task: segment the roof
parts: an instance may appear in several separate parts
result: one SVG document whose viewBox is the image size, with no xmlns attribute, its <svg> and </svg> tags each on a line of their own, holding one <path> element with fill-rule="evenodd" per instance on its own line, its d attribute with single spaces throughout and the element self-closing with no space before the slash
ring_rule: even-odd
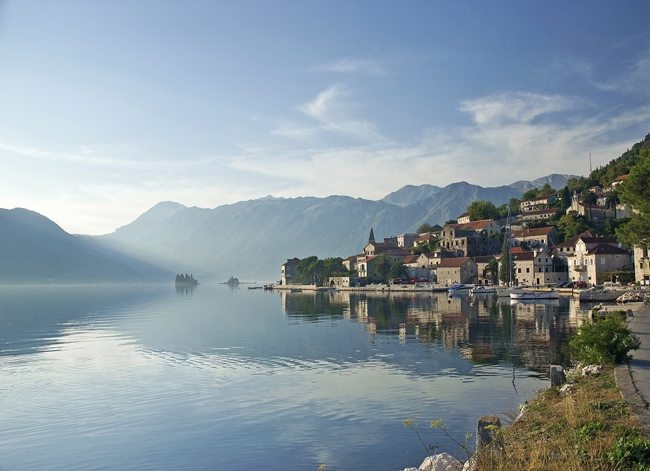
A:
<svg viewBox="0 0 650 471">
<path fill-rule="evenodd" d="M 464 217 L 468 217 L 470 215 L 468 214 L 470 213 L 466 212 L 462 214 L 457 218 L 459 219 Z"/>
<path fill-rule="evenodd" d="M 594 254 L 594 255 L 609 254 L 624 254 L 629 255 L 628 251 L 617 246 L 613 246 L 608 244 L 600 244 L 595 247 L 589 250 L 588 253 L 589 255 Z"/>
<path fill-rule="evenodd" d="M 546 236 L 556 228 L 553 226 L 545 226 L 547 227 L 532 228 L 521 230 L 512 231 L 511 237 L 515 238 L 520 237 L 529 237 L 542 236 Z"/>
<path fill-rule="evenodd" d="M 615 183 L 617 181 L 622 181 L 626 180 L 629 176 L 629 174 L 624 174 L 619 176 L 614 179 Z"/>
<path fill-rule="evenodd" d="M 436 239 L 436 237 L 431 233 L 426 233 L 422 235 L 415 239 L 415 242 L 424 242 L 428 241 L 432 239 Z"/>
<path fill-rule="evenodd" d="M 527 211 L 521 214 L 522 217 L 527 216 L 543 214 L 554 214 L 559 211 L 559 208 L 551 208 L 542 210 Z"/>
<path fill-rule="evenodd" d="M 408 255 L 403 261 L 404 264 L 415 263 L 416 263 L 418 258 L 419 258 L 419 255 Z"/>
<path fill-rule="evenodd" d="M 438 267 L 439 268 L 453 268 L 461 266 L 467 262 L 472 260 L 467 257 L 450 257 L 442 260 Z"/>
<path fill-rule="evenodd" d="M 282 266 L 287 265 L 298 265 L 301 261 L 302 260 L 298 258 L 295 258 L 291 259 L 287 259 L 287 262 L 283 263 Z"/>
<path fill-rule="evenodd" d="M 593 237 L 593 234 L 588 230 L 580 234 L 569 239 L 562 243 L 557 245 L 557 247 L 574 247 L 577 242 L 580 238 L 584 236 L 589 237 Z"/>
<path fill-rule="evenodd" d="M 472 221 L 468 223 L 462 224 L 450 224 L 447 226 L 457 230 L 468 230 L 479 231 L 484 229 L 492 222 L 497 223 L 491 219 L 484 220 Z"/>
</svg>

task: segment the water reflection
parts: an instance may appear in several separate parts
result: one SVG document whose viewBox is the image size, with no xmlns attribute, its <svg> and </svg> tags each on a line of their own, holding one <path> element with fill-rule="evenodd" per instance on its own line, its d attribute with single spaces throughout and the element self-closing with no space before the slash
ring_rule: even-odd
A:
<svg viewBox="0 0 650 471">
<path fill-rule="evenodd" d="M 511 302 L 508 298 L 482 297 L 473 299 L 465 298 L 450 298 L 444 293 L 360 293 L 340 291 L 329 293 L 281 293 L 283 311 L 287 317 L 316 322 L 326 319 L 349 319 L 365 324 L 366 331 L 373 336 L 382 335 L 393 335 L 403 341 L 407 340 L 433 344 L 440 344 L 450 350 L 458 350 L 462 356 L 476 364 L 494 365 L 505 362 L 545 373 L 550 364 L 563 364 L 567 363 L 566 348 L 568 340 L 587 312 L 587 308 L 581 309 L 580 304 L 569 298 L 539 302 Z"/>
</svg>

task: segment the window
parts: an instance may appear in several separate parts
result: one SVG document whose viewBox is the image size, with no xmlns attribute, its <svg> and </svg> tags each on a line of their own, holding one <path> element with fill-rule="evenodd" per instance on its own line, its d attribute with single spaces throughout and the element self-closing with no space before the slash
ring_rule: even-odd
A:
<svg viewBox="0 0 650 471">
<path fill-rule="evenodd" d="M 526 273 L 529 273 L 530 272 L 530 268 L 527 267 L 526 269 Z"/>
<path fill-rule="evenodd" d="M 601 265 L 605 265 L 606 263 L 606 261 L 604 257 L 601 257 Z M 618 256 L 617 257 L 618 259 Z"/>
</svg>

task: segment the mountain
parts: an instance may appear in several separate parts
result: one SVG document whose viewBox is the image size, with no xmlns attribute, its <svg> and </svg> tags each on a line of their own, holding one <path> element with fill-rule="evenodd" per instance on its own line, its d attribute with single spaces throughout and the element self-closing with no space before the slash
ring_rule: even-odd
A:
<svg viewBox="0 0 650 471">
<path fill-rule="evenodd" d="M 533 188 L 541 188 L 548 183 L 551 188 L 558 189 L 564 188 L 570 178 L 580 178 L 574 175 L 558 174 L 552 174 L 545 177 L 539 178 L 531 182 L 529 181 L 518 181 L 510 185 L 509 186 L 520 191 L 522 194 L 527 191 Z"/>
<path fill-rule="evenodd" d="M 280 265 L 289 258 L 315 255 L 321 257 L 346 257 L 360 252 L 367 242 L 369 232 L 372 227 L 378 239 L 415 231 L 422 223 L 441 224 L 462 214 L 471 202 L 477 200 L 488 200 L 500 205 L 520 196 L 527 189 L 552 181 L 557 189 L 563 187 L 570 176 L 550 175 L 534 182 L 518 182 L 511 186 L 485 188 L 464 182 L 455 183 L 442 188 L 430 185 L 406 186 L 378 201 L 374 201 L 344 196 L 287 198 L 270 197 L 220 206 L 213 209 L 190 208 L 171 202 L 159 203 L 130 224 L 117 229 L 114 233 L 98 237 L 99 241 L 112 250 L 162 266 L 174 272 L 191 272 L 200 279 L 226 280 L 231 275 L 244 279 L 274 280 L 279 278 Z"/>
<path fill-rule="evenodd" d="M 40 214 L 24 209 L 18 208 L 12 210 L 0 209 L 0 283 L 70 283 L 115 282 L 142 282 L 151 281 L 151 277 L 144 274 L 161 274 L 166 272 L 141 261 L 115 253 L 99 244 L 93 238 L 70 235 L 53 222 Z M 142 272 L 135 270 L 134 266 L 140 267 Z"/>
</svg>

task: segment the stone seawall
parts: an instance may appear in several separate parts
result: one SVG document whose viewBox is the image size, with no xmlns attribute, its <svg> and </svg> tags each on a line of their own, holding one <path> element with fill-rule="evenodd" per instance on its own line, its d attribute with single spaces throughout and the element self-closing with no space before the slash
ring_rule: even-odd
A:
<svg viewBox="0 0 650 471">
<path fill-rule="evenodd" d="M 627 290 L 599 289 L 588 289 L 584 290 L 574 291 L 573 295 L 579 297 L 579 301 L 616 301 L 618 297 L 619 297 L 629 291 Z"/>
<path fill-rule="evenodd" d="M 421 292 L 425 293 L 438 292 L 446 292 L 448 287 L 433 284 L 397 285 L 377 284 L 379 285 L 369 285 L 362 287 L 337 287 L 333 288 L 324 286 L 306 285 L 273 285 L 273 290 L 284 291 L 340 291 L 363 292 L 391 292 L 395 293 L 406 292 Z"/>
</svg>

